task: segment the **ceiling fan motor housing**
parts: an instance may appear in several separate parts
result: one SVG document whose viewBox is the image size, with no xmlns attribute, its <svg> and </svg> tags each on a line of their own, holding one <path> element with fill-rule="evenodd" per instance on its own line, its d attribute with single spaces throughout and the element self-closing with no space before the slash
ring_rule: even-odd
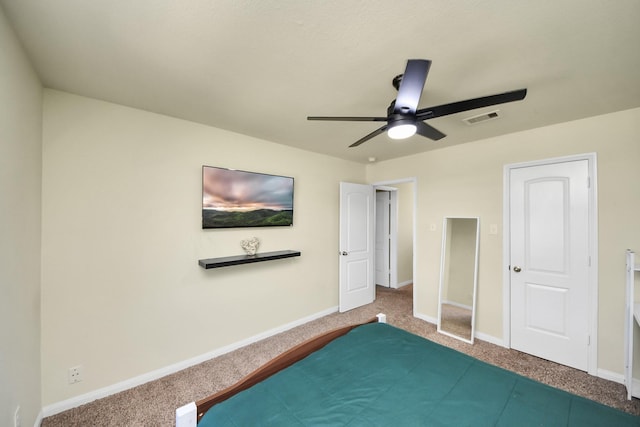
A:
<svg viewBox="0 0 640 427">
<path fill-rule="evenodd" d="M 415 125 L 416 120 L 416 116 L 412 114 L 395 113 L 388 117 L 388 123 L 390 127 L 393 127 L 403 125 Z"/>
</svg>

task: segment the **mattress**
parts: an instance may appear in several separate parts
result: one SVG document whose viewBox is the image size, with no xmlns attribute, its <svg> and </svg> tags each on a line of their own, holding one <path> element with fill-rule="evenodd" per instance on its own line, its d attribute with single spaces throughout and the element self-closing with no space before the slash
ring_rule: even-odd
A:
<svg viewBox="0 0 640 427">
<path fill-rule="evenodd" d="M 375 323 L 358 327 L 293 365 L 210 409 L 199 423 L 199 427 L 242 426 L 587 426 L 640 426 L 640 418 L 532 380 L 484 362 L 387 324 Z"/>
</svg>

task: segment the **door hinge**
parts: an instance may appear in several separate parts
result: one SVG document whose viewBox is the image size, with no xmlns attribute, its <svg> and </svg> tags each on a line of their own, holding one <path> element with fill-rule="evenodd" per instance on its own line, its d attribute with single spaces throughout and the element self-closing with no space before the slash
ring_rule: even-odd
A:
<svg viewBox="0 0 640 427">
<path fill-rule="evenodd" d="M 591 256 L 588 256 L 588 266 L 591 267 Z"/>
<path fill-rule="evenodd" d="M 587 188 L 591 188 L 591 177 L 587 177 Z"/>
</svg>

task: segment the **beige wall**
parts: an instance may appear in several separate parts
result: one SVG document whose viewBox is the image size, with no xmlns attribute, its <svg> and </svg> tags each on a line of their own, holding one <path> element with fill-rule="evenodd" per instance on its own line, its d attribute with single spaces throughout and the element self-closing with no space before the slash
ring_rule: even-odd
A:
<svg viewBox="0 0 640 427">
<path fill-rule="evenodd" d="M 479 216 L 481 221 L 477 319 L 477 331 L 494 337 L 502 338 L 502 236 L 488 234 L 490 223 L 502 228 L 503 167 L 507 164 L 591 152 L 597 152 L 599 211 L 599 260 L 598 369 L 623 374 L 623 329 L 625 299 L 624 252 L 626 248 L 640 248 L 640 199 L 638 191 L 640 180 L 640 108 L 546 127 L 437 150 L 410 157 L 367 165 L 368 179 L 374 182 L 408 176 L 417 176 L 418 199 L 417 238 L 417 271 L 415 279 L 418 313 L 435 318 L 437 310 L 441 225 L 443 216 Z M 436 232 L 430 231 L 429 224 L 438 224 Z"/>
<path fill-rule="evenodd" d="M 40 220 L 42 89 L 40 83 L 4 15 L 0 8 L 0 426 L 12 426 L 16 407 L 20 406 L 23 426 L 33 425 L 40 411 Z"/>
<path fill-rule="evenodd" d="M 43 153 L 42 307 L 43 405 L 48 405 L 195 357 L 274 328 L 338 306 L 338 243 L 339 181 L 364 182 L 364 166 L 177 119 L 47 89 L 45 93 Z M 201 166 L 205 164 L 295 177 L 294 227 L 280 228 L 201 230 Z M 261 239 L 260 251 L 296 249 L 303 253 L 299 258 L 207 270 L 198 267 L 198 259 L 241 254 L 240 240 L 254 235 Z M 67 385 L 67 368 L 78 365 L 84 366 L 84 382 Z"/>
</svg>

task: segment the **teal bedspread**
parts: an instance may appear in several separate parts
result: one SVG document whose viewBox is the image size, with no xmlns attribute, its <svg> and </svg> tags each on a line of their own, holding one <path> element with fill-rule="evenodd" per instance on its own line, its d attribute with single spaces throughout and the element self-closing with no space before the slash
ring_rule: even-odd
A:
<svg viewBox="0 0 640 427">
<path fill-rule="evenodd" d="M 478 360 L 387 324 L 370 324 L 359 327 L 295 364 L 247 390 L 210 409 L 200 423 L 198 427 L 299 426 L 589 426 L 640 426 L 640 418 L 548 386 Z"/>
</svg>

